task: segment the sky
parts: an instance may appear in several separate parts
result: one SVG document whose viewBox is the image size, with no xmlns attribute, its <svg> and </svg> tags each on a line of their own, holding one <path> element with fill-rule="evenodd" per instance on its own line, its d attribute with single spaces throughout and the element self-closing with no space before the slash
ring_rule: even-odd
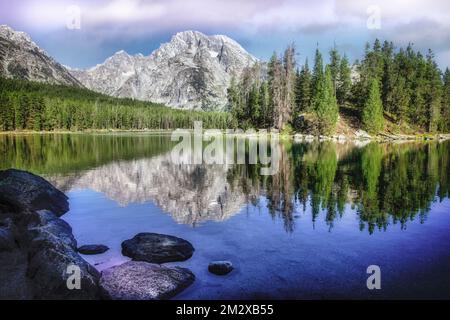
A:
<svg viewBox="0 0 450 320">
<path fill-rule="evenodd" d="M 70 67 L 87 68 L 102 62 L 117 51 L 124 50 L 131 54 L 141 53 L 147 55 L 164 43 L 170 41 L 171 36 L 177 32 L 188 30 L 195 30 L 208 34 L 224 34 L 239 42 L 246 50 L 258 58 L 266 61 L 275 51 L 280 52 L 290 43 L 295 43 L 298 53 L 297 60 L 302 64 L 307 56 L 311 62 L 316 46 L 325 54 L 334 46 L 352 60 L 361 58 L 366 41 L 372 42 L 376 38 L 393 41 L 398 47 L 413 43 L 415 48 L 425 52 L 431 47 L 441 68 L 450 67 L 450 0 L 444 0 L 275 0 L 84 0 L 0 0 L 0 24 L 6 24 L 19 31 L 26 31 L 38 45 L 45 50 L 59 62 Z"/>
</svg>

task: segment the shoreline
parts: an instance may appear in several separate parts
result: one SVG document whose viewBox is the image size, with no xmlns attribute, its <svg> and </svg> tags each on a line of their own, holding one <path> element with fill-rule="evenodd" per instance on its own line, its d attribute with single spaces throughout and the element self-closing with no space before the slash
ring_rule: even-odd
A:
<svg viewBox="0 0 450 320">
<path fill-rule="evenodd" d="M 305 133 L 279 133 L 279 136 L 283 139 L 291 139 L 297 142 L 328 141 L 342 142 L 351 141 L 376 141 L 380 142 L 399 141 L 441 141 L 450 139 L 450 133 L 426 133 L 413 135 L 405 134 L 393 134 L 383 132 L 373 136 L 362 130 L 358 130 L 359 134 L 351 135 L 346 134 L 324 135 L 316 135 Z M 13 136 L 30 135 L 69 134 L 122 134 L 126 133 L 137 134 L 169 134 L 178 129 L 142 129 L 138 130 L 132 129 L 127 130 L 115 129 L 86 129 L 88 130 L 72 131 L 67 130 L 45 131 L 22 130 L 18 131 L 1 131 L 0 135 L 9 135 Z M 252 137 L 260 135 L 258 131 L 254 133 L 232 133 L 238 136 Z M 181 128 L 180 129 L 192 131 L 195 129 L 187 129 Z M 225 134 L 227 134 L 224 129 L 219 129 Z M 269 131 L 267 134 L 271 134 Z"/>
</svg>

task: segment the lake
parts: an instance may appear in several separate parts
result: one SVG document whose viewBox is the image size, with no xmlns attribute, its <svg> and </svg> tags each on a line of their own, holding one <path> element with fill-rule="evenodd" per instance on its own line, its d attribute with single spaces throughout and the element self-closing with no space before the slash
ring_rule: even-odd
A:
<svg viewBox="0 0 450 320">
<path fill-rule="evenodd" d="M 82 256 L 100 271 L 129 259 L 121 255 L 121 242 L 140 232 L 153 232 L 173 235 L 190 241 L 196 250 L 192 258 L 184 262 L 168 263 L 190 268 L 196 276 L 196 282 L 174 299 L 264 299 L 357 298 L 450 298 L 450 141 L 394 143 L 346 143 L 320 142 L 298 143 L 282 140 L 279 144 L 279 170 L 274 175 L 261 175 L 261 164 L 220 165 L 216 164 L 177 164 L 172 161 L 171 151 L 176 143 L 171 141 L 169 134 L 122 133 L 117 134 L 44 134 L 0 135 L 0 169 L 13 168 L 24 169 L 43 176 L 68 195 L 71 210 L 62 217 L 70 224 L 79 245 L 96 243 L 108 245 L 111 249 L 102 255 Z M 226 276 L 217 276 L 208 272 L 208 263 L 214 260 L 231 260 L 236 269 Z M 368 290 L 366 283 L 369 265 L 379 266 L 381 271 L 381 289 Z"/>
</svg>

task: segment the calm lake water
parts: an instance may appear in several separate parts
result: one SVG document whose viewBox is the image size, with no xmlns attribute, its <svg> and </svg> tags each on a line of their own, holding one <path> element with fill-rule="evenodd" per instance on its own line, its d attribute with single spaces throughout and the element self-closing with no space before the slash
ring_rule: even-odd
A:
<svg viewBox="0 0 450 320">
<path fill-rule="evenodd" d="M 335 144 L 330 142 L 298 143 L 283 141 L 280 145 L 281 154 L 278 173 L 271 176 L 260 175 L 260 165 L 197 165 L 173 164 L 170 154 L 173 146 L 169 135 L 131 134 L 48 134 L 44 135 L 0 135 L 0 167 L 25 169 L 45 177 L 69 196 L 70 211 L 62 217 L 71 225 L 78 244 L 106 244 L 112 249 L 101 255 L 83 257 L 100 270 L 127 261 L 121 254 L 121 242 L 140 232 L 153 232 L 175 235 L 191 242 L 197 250 L 189 261 L 170 264 L 189 267 L 196 275 L 196 282 L 175 298 L 180 299 L 263 298 L 450 298 L 450 142 L 404 143 Z M 206 269 L 211 260 L 231 260 L 236 269 L 227 276 L 214 276 Z M 367 290 L 368 265 L 378 265 L 381 269 L 381 290 Z"/>
</svg>

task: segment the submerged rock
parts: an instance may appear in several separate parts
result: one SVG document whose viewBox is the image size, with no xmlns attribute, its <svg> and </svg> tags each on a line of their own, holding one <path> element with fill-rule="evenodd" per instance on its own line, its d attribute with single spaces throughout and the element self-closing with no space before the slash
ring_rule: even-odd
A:
<svg viewBox="0 0 450 320">
<path fill-rule="evenodd" d="M 131 239 L 127 240 L 122 243 L 122 254 L 131 258 L 136 261 L 144 261 L 152 263 L 161 263 L 187 260 L 192 256 L 195 249 L 192 244 L 185 240 L 174 236 L 152 233 L 140 233 Z"/>
<path fill-rule="evenodd" d="M 225 275 L 231 272 L 234 268 L 231 262 L 229 261 L 212 261 L 208 266 L 208 268 L 209 272 L 210 272 L 217 275 Z"/>
<path fill-rule="evenodd" d="M 84 245 L 80 247 L 77 249 L 79 253 L 87 255 L 91 255 L 100 254 L 106 252 L 110 248 L 104 245 L 99 245 L 93 244 L 95 245 Z"/>
<path fill-rule="evenodd" d="M 0 203 L 8 206 L 16 212 L 24 210 L 33 211 L 46 209 L 54 213 L 59 216 L 67 212 L 69 208 L 66 195 L 54 187 L 46 180 L 29 172 L 13 169 L 0 171 Z"/>
<path fill-rule="evenodd" d="M 121 265 L 112 267 L 103 271 L 99 282 L 102 295 L 105 299 L 122 300 L 154 300 L 167 299 L 172 297 L 183 290 L 194 282 L 195 276 L 189 269 L 178 267 L 169 267 L 138 261 L 130 261 Z"/>
</svg>

